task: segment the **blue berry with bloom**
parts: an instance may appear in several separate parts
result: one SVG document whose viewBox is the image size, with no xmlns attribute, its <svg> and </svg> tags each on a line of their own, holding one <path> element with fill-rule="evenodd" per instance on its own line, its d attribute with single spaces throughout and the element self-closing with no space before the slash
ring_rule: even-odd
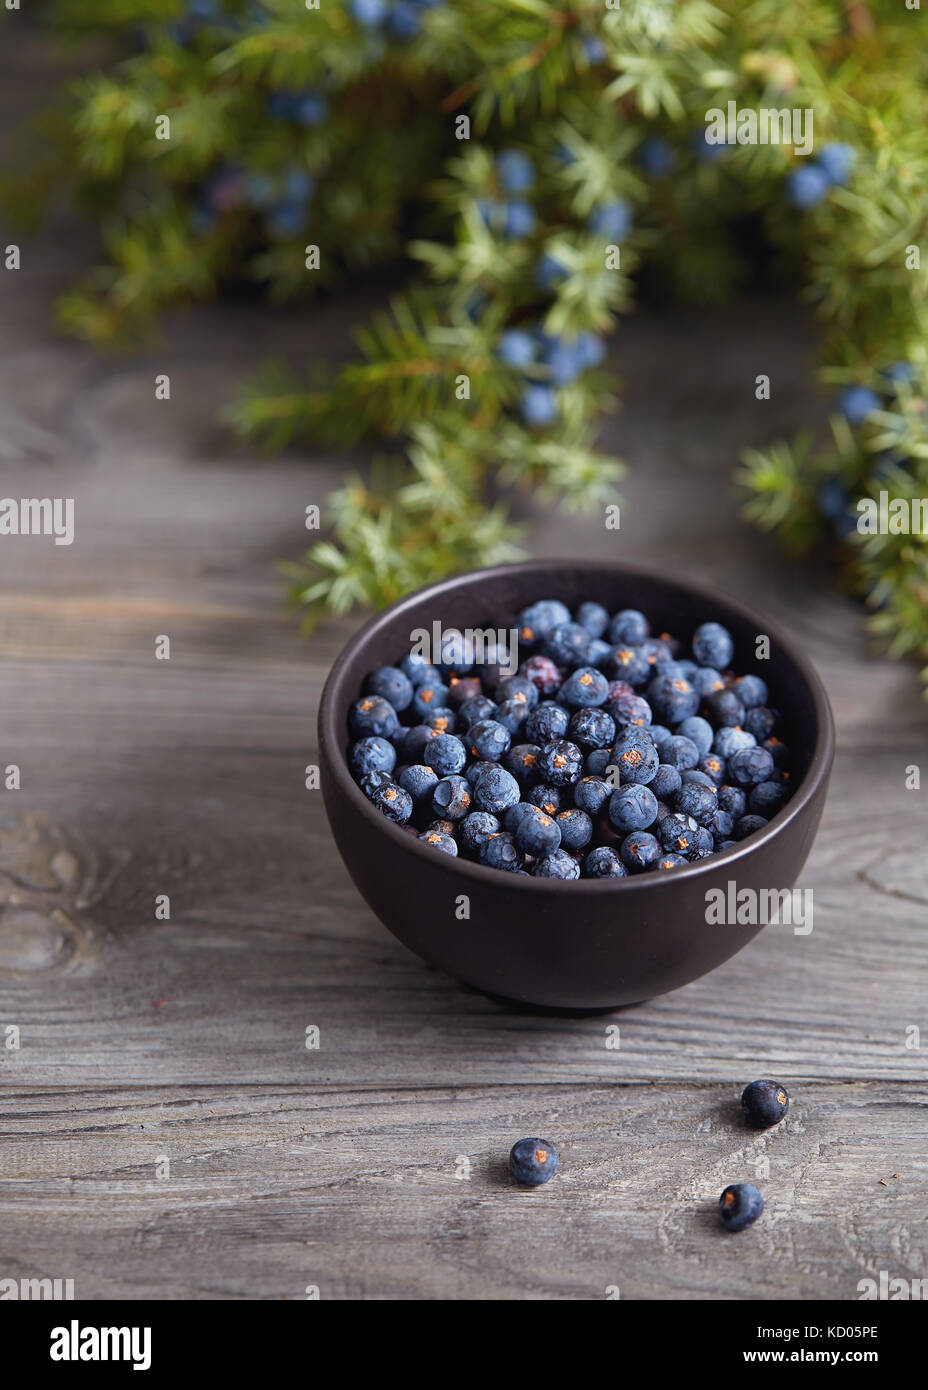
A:
<svg viewBox="0 0 928 1390">
<path fill-rule="evenodd" d="M 672 170 L 675 162 L 673 149 L 666 141 L 658 137 L 649 137 L 642 142 L 637 152 L 639 165 L 645 173 L 655 177 L 666 177 Z"/>
<path fill-rule="evenodd" d="M 531 427 L 542 428 L 549 426 L 557 419 L 558 409 L 555 394 L 549 386 L 542 384 L 531 384 L 526 387 L 520 398 L 519 409 L 524 422 Z"/>
<path fill-rule="evenodd" d="M 721 671 L 728 667 L 734 654 L 734 644 L 730 634 L 722 625 L 716 622 L 707 622 L 700 625 L 693 634 L 691 645 L 694 657 L 700 666 L 712 667 Z"/>
<path fill-rule="evenodd" d="M 583 754 L 576 745 L 567 740 L 557 740 L 543 746 L 539 762 L 539 771 L 546 784 L 558 788 L 571 784 L 578 780 L 583 770 Z"/>
<path fill-rule="evenodd" d="M 561 843 L 564 849 L 571 851 L 581 850 L 589 844 L 593 835 L 593 826 L 591 818 L 583 809 L 575 807 L 564 810 L 557 816 L 557 822 L 561 835 Z"/>
<path fill-rule="evenodd" d="M 607 783 L 597 776 L 589 775 L 583 777 L 574 787 L 574 800 L 576 807 L 584 811 L 591 816 L 598 816 L 614 793 Z"/>
<path fill-rule="evenodd" d="M 601 604 L 593 602 L 584 602 L 578 608 L 574 616 L 574 620 L 584 627 L 592 638 L 601 638 L 609 625 L 609 614 L 607 609 Z"/>
<path fill-rule="evenodd" d="M 533 742 L 543 745 L 561 737 L 567 732 L 571 716 L 563 706 L 553 701 L 544 701 L 531 711 L 525 725 L 525 735 Z"/>
<path fill-rule="evenodd" d="M 533 871 L 534 876 L 542 878 L 551 878 L 563 880 L 575 880 L 580 878 L 580 866 L 566 851 L 560 849 L 539 860 Z"/>
<path fill-rule="evenodd" d="M 573 671 L 561 688 L 559 698 L 572 709 L 589 708 L 601 706 L 605 703 L 608 693 L 609 682 L 602 672 L 593 667 L 582 667 Z"/>
<path fill-rule="evenodd" d="M 637 609 L 625 609 L 616 613 L 612 619 L 608 634 L 609 640 L 615 644 L 623 644 L 629 646 L 638 646 L 650 636 L 650 626 L 645 615 Z"/>
<path fill-rule="evenodd" d="M 616 737 L 616 727 L 614 719 L 604 710 L 597 708 L 583 708 L 575 711 L 571 717 L 567 732 L 570 740 L 586 751 L 610 747 Z"/>
<path fill-rule="evenodd" d="M 561 831 L 557 821 L 540 809 L 536 808 L 533 814 L 521 817 L 515 833 L 516 842 L 522 851 L 537 858 L 543 858 L 555 852 L 561 845 Z"/>
<path fill-rule="evenodd" d="M 658 800 L 666 802 L 678 792 L 682 784 L 681 772 L 670 764 L 660 763 L 654 777 L 648 786 Z"/>
<path fill-rule="evenodd" d="M 878 410 L 881 404 L 879 396 L 869 387 L 857 385 L 847 388 L 838 395 L 837 402 L 838 408 L 852 427 L 863 424 L 873 411 Z"/>
<path fill-rule="evenodd" d="M 472 806 L 472 798 L 471 789 L 466 779 L 459 775 L 450 775 L 442 778 L 435 787 L 432 798 L 432 810 L 437 817 L 455 821 L 462 820 L 470 813 Z"/>
<path fill-rule="evenodd" d="M 411 796 L 394 782 L 388 781 L 373 791 L 370 800 L 387 818 L 395 823 L 404 824 L 410 819 L 413 809 L 413 802 Z"/>
<path fill-rule="evenodd" d="M 548 657 L 561 667 L 576 668 L 587 661 L 591 638 L 583 625 L 570 621 L 558 624 L 548 632 L 542 642 L 542 654 Z"/>
<path fill-rule="evenodd" d="M 383 22 L 387 13 L 387 5 L 386 0 L 350 0 L 349 10 L 353 18 L 362 26 L 368 28 L 376 28 Z"/>
<path fill-rule="evenodd" d="M 495 719 L 487 719 L 473 725 L 468 729 L 467 738 L 471 753 L 474 757 L 488 761 L 499 762 L 508 751 L 511 745 L 511 736 L 508 730 Z"/>
<path fill-rule="evenodd" d="M 480 851 L 480 862 L 488 867 L 509 872 L 516 872 L 522 867 L 523 856 L 512 835 L 507 832 L 497 832 L 490 836 Z"/>
<path fill-rule="evenodd" d="M 497 349 L 497 355 L 506 365 L 521 369 L 527 368 L 535 362 L 536 350 L 536 342 L 533 335 L 523 330 L 509 329 L 501 335 Z"/>
<path fill-rule="evenodd" d="M 560 600 L 541 600 L 523 609 L 518 615 L 516 625 L 518 629 L 520 642 L 532 646 L 540 644 L 541 640 L 556 626 L 571 620 L 570 610 Z"/>
<path fill-rule="evenodd" d="M 370 736 L 389 739 L 400 728 L 397 713 L 391 704 L 380 696 L 366 696 L 354 704 L 349 711 L 349 729 L 354 737 L 359 738 Z"/>
<path fill-rule="evenodd" d="M 413 685 L 407 675 L 397 667 L 384 666 L 377 669 L 368 675 L 364 689 L 365 694 L 378 696 L 389 702 L 397 712 L 403 712 L 413 700 Z"/>
<path fill-rule="evenodd" d="M 414 802 L 418 804 L 425 803 L 431 804 L 431 800 L 439 781 L 437 773 L 430 767 L 424 764 L 412 764 L 403 768 L 397 777 L 398 784 L 412 796 Z"/>
<path fill-rule="evenodd" d="M 843 142 L 833 142 L 823 147 L 818 156 L 818 164 L 824 171 L 830 183 L 834 185 L 841 185 L 845 184 L 856 162 L 857 155 L 853 147 Z"/>
<path fill-rule="evenodd" d="M 430 740 L 422 751 L 422 762 L 431 767 L 441 778 L 461 772 L 467 762 L 467 750 L 463 742 L 458 737 L 448 734 L 440 734 L 435 738 Z"/>
<path fill-rule="evenodd" d="M 478 809 L 497 815 L 503 812 L 520 801 L 520 793 L 519 784 L 513 776 L 496 763 L 491 763 L 480 771 L 474 779 L 473 784 L 474 799 Z"/>
<path fill-rule="evenodd" d="M 553 254 L 545 253 L 538 261 L 535 268 L 535 282 L 541 289 L 549 291 L 555 289 L 567 276 L 568 272 L 566 267 Z"/>
<path fill-rule="evenodd" d="M 742 1110 L 746 1123 L 753 1128 L 760 1129 L 770 1128 L 786 1117 L 789 1107 L 789 1096 L 786 1088 L 776 1081 L 763 1079 L 754 1081 L 744 1088 L 741 1099 Z"/>
<path fill-rule="evenodd" d="M 608 810 L 609 821 L 615 829 L 626 833 L 650 828 L 657 819 L 658 809 L 657 798 L 648 786 L 637 784 L 629 784 L 614 791 L 609 801 Z"/>
<path fill-rule="evenodd" d="M 766 706 L 769 695 L 767 684 L 761 677 L 753 674 L 748 674 L 736 679 L 731 687 L 746 710 L 761 706 Z"/>
<path fill-rule="evenodd" d="M 472 810 L 469 816 L 465 816 L 460 829 L 461 849 L 468 855 L 477 856 L 490 837 L 496 834 L 500 827 L 499 821 L 486 810 Z"/>
<path fill-rule="evenodd" d="M 588 230 L 592 233 L 606 238 L 610 243 L 621 243 L 628 237 L 632 224 L 632 211 L 630 205 L 621 198 L 610 203 L 600 206 L 591 213 L 587 221 Z"/>
<path fill-rule="evenodd" d="M 619 878 L 628 876 L 628 870 L 619 857 L 615 850 L 608 846 L 598 846 L 589 852 L 583 861 L 583 877 L 588 878 Z"/>
<path fill-rule="evenodd" d="M 392 36 L 403 41 L 411 40 L 420 32 L 421 22 L 417 7 L 408 0 L 393 0 L 385 22 L 385 27 Z"/>
<path fill-rule="evenodd" d="M 756 1220 L 763 1211 L 763 1199 L 758 1189 L 750 1183 L 737 1183 L 727 1186 L 720 1196 L 718 1206 L 719 1215 L 722 1225 L 731 1232 L 741 1231 Z"/>
<path fill-rule="evenodd" d="M 509 193 L 523 193 L 529 191 L 534 185 L 536 177 L 534 164 L 530 158 L 520 151 L 508 148 L 497 155 L 495 167 L 498 180 L 502 188 Z"/>
<path fill-rule="evenodd" d="M 349 760 L 354 776 L 358 779 L 374 771 L 392 773 L 397 759 L 396 749 L 386 738 L 374 736 L 368 736 L 355 743 L 350 750 Z"/>
<path fill-rule="evenodd" d="M 419 841 L 436 850 L 454 857 L 458 856 L 458 847 L 453 835 L 435 830 L 427 830 L 420 833 L 418 837 Z"/>
<path fill-rule="evenodd" d="M 635 830 L 626 836 L 622 842 L 619 853 L 624 864 L 633 871 L 647 868 L 661 856 L 661 846 L 655 836 L 646 830 Z"/>
<path fill-rule="evenodd" d="M 518 1182 L 527 1186 L 538 1186 L 546 1182 L 558 1171 L 558 1152 L 548 1140 L 534 1138 L 526 1138 L 518 1141 L 511 1149 L 509 1163 L 511 1176 Z"/>
<path fill-rule="evenodd" d="M 536 223 L 536 215 L 532 205 L 522 200 L 512 200 L 504 205 L 502 219 L 502 234 L 508 239 L 518 240 L 530 236 L 535 229 Z"/>
<path fill-rule="evenodd" d="M 825 196 L 831 184 L 828 174 L 821 166 L 813 163 L 803 165 L 791 172 L 786 181 L 786 198 L 790 205 L 800 210 L 808 210 L 820 203 Z"/>
</svg>

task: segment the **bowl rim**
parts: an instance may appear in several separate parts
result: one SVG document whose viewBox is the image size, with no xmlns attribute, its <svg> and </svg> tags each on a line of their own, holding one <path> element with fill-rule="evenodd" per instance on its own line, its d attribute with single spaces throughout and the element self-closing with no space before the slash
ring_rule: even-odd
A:
<svg viewBox="0 0 928 1390">
<path fill-rule="evenodd" d="M 831 770 L 835 748 L 834 720 L 827 693 L 817 671 L 780 627 L 721 591 L 652 566 L 606 561 L 572 560 L 562 556 L 548 561 L 535 559 L 466 571 L 410 592 L 373 615 L 347 641 L 332 666 L 321 693 L 318 714 L 319 754 L 325 753 L 333 776 L 370 825 L 407 851 L 438 867 L 487 887 L 493 884 L 529 894 L 559 892 L 575 896 L 584 890 L 592 893 L 625 892 L 710 874 L 721 865 L 733 866 L 773 839 L 802 814 Z M 334 692 L 358 646 L 405 609 L 478 581 L 489 582 L 510 576 L 536 574 L 541 584 L 561 567 L 601 574 L 632 576 L 683 589 L 705 601 L 709 612 L 713 604 L 729 610 L 767 635 L 785 651 L 801 675 L 813 699 L 819 729 L 808 769 L 796 793 L 767 826 L 734 846 L 665 873 L 630 874 L 621 878 L 549 879 L 500 871 L 464 858 L 435 852 L 378 811 L 363 793 L 351 775 L 343 745 L 345 734 L 337 727 Z"/>
</svg>

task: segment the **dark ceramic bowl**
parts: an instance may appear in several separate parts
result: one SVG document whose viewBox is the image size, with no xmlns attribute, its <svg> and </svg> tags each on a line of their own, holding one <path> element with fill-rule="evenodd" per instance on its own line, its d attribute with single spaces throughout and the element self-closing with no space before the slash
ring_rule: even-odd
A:
<svg viewBox="0 0 928 1390">
<path fill-rule="evenodd" d="M 425 960 L 483 992 L 545 1007 L 575 1009 L 616 1007 L 671 991 L 705 974 L 736 953 L 762 929 L 760 925 L 708 925 L 705 894 L 712 888 L 790 889 L 809 853 L 822 813 L 833 756 L 833 722 L 825 690 L 813 669 L 780 629 L 726 597 L 661 574 L 613 565 L 535 561 L 469 573 L 417 592 L 376 616 L 351 640 L 335 664 L 323 692 L 319 714 L 322 787 L 335 842 L 353 880 L 373 912 L 406 945 Z M 611 613 L 628 606 L 644 610 L 655 632 L 668 631 L 686 641 L 701 622 L 717 619 L 729 629 L 735 642 L 734 670 L 761 674 L 769 685 L 771 705 L 783 713 L 795 787 L 792 798 L 764 829 L 726 851 L 677 869 L 614 880 L 555 881 L 509 874 L 434 851 L 388 820 L 366 799 L 351 777 L 347 762 L 347 713 L 372 668 L 396 662 L 409 648 L 414 628 L 511 628 L 520 609 L 541 597 L 561 599 L 573 610 L 582 600 L 599 600 Z M 770 660 L 754 661 L 756 635 L 770 637 Z M 469 917 L 461 919 L 460 896 L 469 898 Z"/>
</svg>

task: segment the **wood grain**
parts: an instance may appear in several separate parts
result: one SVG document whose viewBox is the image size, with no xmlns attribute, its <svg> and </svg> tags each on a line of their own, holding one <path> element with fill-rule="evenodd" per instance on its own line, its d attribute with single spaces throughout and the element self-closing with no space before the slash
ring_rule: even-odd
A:
<svg viewBox="0 0 928 1390">
<path fill-rule="evenodd" d="M 864 1277 L 924 1277 L 926 1158 L 910 1145 L 914 1129 L 924 1129 L 928 1088 L 811 1083 L 797 1091 L 786 1123 L 760 1136 L 743 1129 L 735 1086 L 548 1086 L 335 1090 L 266 1086 L 127 1091 L 17 1090 L 0 1161 L 4 1187 L 4 1275 L 74 1278 L 76 1297 L 302 1299 L 313 1284 L 323 1299 L 602 1299 L 616 1287 L 622 1299 L 674 1298 L 855 1300 Z M 504 1162 L 511 1143 L 523 1134 L 556 1135 L 562 1169 L 542 1190 L 513 1187 Z M 766 1195 L 765 1213 L 754 1227 L 736 1238 L 720 1229 L 715 1211 L 719 1191 L 730 1181 L 755 1181 Z"/>
<path fill-rule="evenodd" d="M 515 499 L 538 555 L 611 557 L 669 567 L 737 594 L 788 628 L 820 669 L 835 707 L 839 752 L 824 822 L 801 884 L 814 890 L 814 932 L 805 938 L 774 927 L 707 979 L 615 1016 L 549 1018 L 501 1006 L 424 967 L 372 919 L 336 856 L 318 794 L 304 790 L 303 767 L 315 760 L 315 708 L 324 676 L 358 619 L 334 622 L 305 643 L 282 610 L 277 562 L 301 551 L 304 510 L 343 477 L 346 460 L 312 450 L 259 459 L 237 449 L 216 423 L 217 410 L 270 352 L 337 357 L 381 289 L 358 286 L 341 301 L 287 314 L 235 303 L 169 317 L 162 342 L 130 360 L 103 360 L 51 333 L 50 299 L 91 255 L 86 236 L 58 226 L 26 244 L 22 272 L 0 275 L 0 458 L 4 496 L 73 495 L 77 530 L 71 548 L 27 536 L 0 540 L 0 765 L 21 767 L 22 790 L 0 790 L 0 1204 L 4 1274 L 74 1276 L 79 1296 L 300 1298 L 311 1282 L 328 1298 L 600 1298 L 612 1283 L 628 1298 L 854 1297 L 863 1275 L 926 1276 L 925 1135 L 928 1033 L 928 865 L 924 793 L 905 790 L 906 767 L 925 762 L 926 711 L 912 670 L 869 652 L 857 606 L 834 592 L 826 564 L 787 564 L 773 542 L 739 524 L 730 478 L 740 448 L 824 422 L 813 379 L 814 331 L 806 313 L 785 303 L 757 300 L 716 312 L 640 313 L 618 333 L 612 362 L 625 380 L 624 410 L 607 422 L 603 442 L 629 461 L 619 532 Z M 768 1215 L 747 1237 L 728 1242 L 716 1228 L 711 1204 L 725 1182 L 751 1176 L 766 1152 Z M 541 1128 L 561 1148 L 564 1176 L 534 1196 L 509 1189 L 502 1162 L 515 1137 Z M 744 1135 L 733 1104 L 744 1081 L 774 1072 L 796 1097 L 788 1125 L 759 1140 Z M 0 81 L 0 115 L 16 112 L 23 88 Z M 154 374 L 172 375 L 172 401 L 154 401 Z M 757 372 L 771 374 L 772 401 L 753 399 Z M 171 662 L 154 660 L 157 635 L 171 636 Z M 156 895 L 170 895 L 171 920 L 155 920 Z M 170 1157 L 170 1178 L 152 1176 L 159 1153 Z M 473 1163 L 469 1179 L 454 1178 L 459 1153 Z M 321 1029 L 319 1050 L 305 1048 L 307 1026 Z"/>
</svg>

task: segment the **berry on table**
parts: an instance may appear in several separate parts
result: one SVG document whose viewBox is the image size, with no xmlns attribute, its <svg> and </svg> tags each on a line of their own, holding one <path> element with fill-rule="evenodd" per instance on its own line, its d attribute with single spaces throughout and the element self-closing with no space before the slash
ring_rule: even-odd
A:
<svg viewBox="0 0 928 1390">
<path fill-rule="evenodd" d="M 510 1151 L 509 1162 L 510 1172 L 513 1178 L 522 1185 L 535 1187 L 546 1183 L 558 1170 L 558 1152 L 549 1141 L 537 1138 L 523 1138 L 515 1143 Z"/>
<path fill-rule="evenodd" d="M 761 1129 L 773 1126 L 785 1117 L 789 1108 L 789 1095 L 785 1088 L 778 1082 L 771 1080 L 755 1080 L 745 1087 L 741 1097 L 742 1109 L 746 1123 L 754 1128 Z"/>
<path fill-rule="evenodd" d="M 736 1232 L 745 1228 L 756 1220 L 763 1211 L 763 1198 L 756 1187 L 747 1183 L 734 1183 L 725 1188 L 719 1197 L 718 1210 L 722 1225 L 729 1231 Z"/>
</svg>

